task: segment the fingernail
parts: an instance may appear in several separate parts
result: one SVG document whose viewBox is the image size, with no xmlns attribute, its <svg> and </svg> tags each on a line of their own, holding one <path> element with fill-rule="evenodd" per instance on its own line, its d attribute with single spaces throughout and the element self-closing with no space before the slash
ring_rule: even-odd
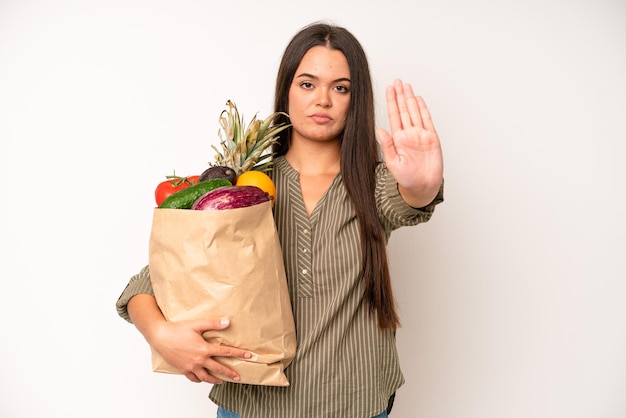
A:
<svg viewBox="0 0 626 418">
<path fill-rule="evenodd" d="M 244 354 L 244 358 L 249 359 L 252 357 L 252 354 L 248 352 L 247 352 Z"/>
<path fill-rule="evenodd" d="M 237 382 L 240 381 L 240 377 L 239 376 L 235 376 L 234 375 L 233 380 Z"/>
<path fill-rule="evenodd" d="M 225 326 L 229 325 L 230 320 L 226 318 L 222 318 L 220 321 L 220 325 Z"/>
</svg>

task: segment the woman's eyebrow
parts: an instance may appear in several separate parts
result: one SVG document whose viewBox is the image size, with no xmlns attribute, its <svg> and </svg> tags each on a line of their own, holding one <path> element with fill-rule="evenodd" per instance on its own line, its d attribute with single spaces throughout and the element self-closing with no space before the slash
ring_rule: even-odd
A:
<svg viewBox="0 0 626 418">
<path fill-rule="evenodd" d="M 310 73 L 302 73 L 298 75 L 297 74 L 296 78 L 310 78 L 316 80 L 320 78 Z M 332 83 L 342 82 L 346 82 L 350 83 L 351 82 L 350 78 L 346 77 L 342 77 L 332 81 L 334 82 Z"/>
<path fill-rule="evenodd" d="M 318 77 L 312 74 L 308 73 L 302 73 L 298 75 L 297 74 L 297 78 L 307 78 L 318 79 Z"/>
</svg>

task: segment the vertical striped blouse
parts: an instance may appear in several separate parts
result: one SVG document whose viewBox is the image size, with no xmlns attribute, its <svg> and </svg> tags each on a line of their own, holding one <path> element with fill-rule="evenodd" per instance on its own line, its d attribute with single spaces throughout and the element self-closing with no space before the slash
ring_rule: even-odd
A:
<svg viewBox="0 0 626 418">
<path fill-rule="evenodd" d="M 370 314 L 364 295 L 364 288 L 359 279 L 361 264 L 360 232 L 354 211 L 340 174 L 336 177 L 311 214 L 307 215 L 301 193 L 298 174 L 282 156 L 274 160 L 273 178 L 278 192 L 274 209 L 277 228 L 280 238 L 297 333 L 297 350 L 295 358 L 285 371 L 291 386 L 277 387 L 227 383 L 212 386 L 209 398 L 218 405 L 239 414 L 241 418 L 370 418 L 384 411 L 390 396 L 405 382 L 399 366 L 394 330 L 379 330 L 376 316 Z M 382 163 L 377 166 L 376 197 L 380 221 L 388 238 L 393 229 L 425 222 L 430 218 L 436 205 L 443 201 L 443 186 L 434 202 L 423 209 L 410 208 L 399 195 L 396 182 Z M 146 268 L 133 278 L 116 304 L 120 315 L 128 320 L 125 303 L 136 293 L 151 293 L 148 272 Z"/>
</svg>

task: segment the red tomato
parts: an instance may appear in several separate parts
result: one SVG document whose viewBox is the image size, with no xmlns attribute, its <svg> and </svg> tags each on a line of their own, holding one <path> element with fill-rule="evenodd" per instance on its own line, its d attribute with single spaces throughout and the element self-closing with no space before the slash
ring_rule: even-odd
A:
<svg viewBox="0 0 626 418">
<path fill-rule="evenodd" d="M 172 194 L 176 192 L 184 189 L 198 182 L 199 175 L 195 175 L 193 176 L 183 177 L 171 176 L 167 176 L 168 180 L 162 182 L 158 184 L 155 190 L 155 199 L 157 206 L 160 206 L 164 200 Z"/>
</svg>

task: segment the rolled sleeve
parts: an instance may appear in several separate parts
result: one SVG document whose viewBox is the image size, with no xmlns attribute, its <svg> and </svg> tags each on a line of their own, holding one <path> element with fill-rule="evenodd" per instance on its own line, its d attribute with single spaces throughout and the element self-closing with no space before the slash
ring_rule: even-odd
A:
<svg viewBox="0 0 626 418">
<path fill-rule="evenodd" d="M 141 271 L 132 277 L 124 290 L 116 302 L 116 307 L 118 315 L 132 324 L 132 321 L 128 313 L 127 306 L 131 298 L 139 294 L 148 294 L 154 296 L 149 271 L 149 266 L 145 266 Z"/>
<path fill-rule="evenodd" d="M 379 215 L 387 233 L 402 226 L 410 226 L 425 222 L 429 220 L 434 212 L 436 206 L 443 201 L 444 184 L 441 185 L 437 195 L 432 202 L 421 208 L 415 208 L 407 204 L 403 199 L 399 192 L 397 182 L 383 163 L 377 167 L 377 189 L 376 194 L 379 211 Z"/>
</svg>

